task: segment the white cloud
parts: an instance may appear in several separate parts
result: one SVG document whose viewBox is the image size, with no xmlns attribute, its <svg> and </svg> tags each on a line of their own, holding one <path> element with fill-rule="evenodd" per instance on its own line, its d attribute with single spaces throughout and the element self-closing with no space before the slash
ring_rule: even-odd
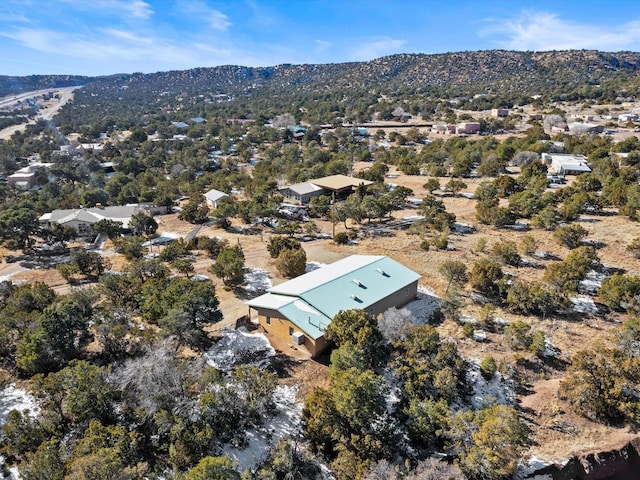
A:
<svg viewBox="0 0 640 480">
<path fill-rule="evenodd" d="M 42 53 L 56 66 L 56 72 L 96 75 L 138 71 L 150 72 L 227 64 L 255 66 L 263 64 L 265 51 L 258 58 L 254 53 L 220 41 L 207 42 L 202 39 L 164 38 L 149 32 L 137 32 L 113 28 L 93 30 L 94 35 L 41 29 L 21 28 L 8 33 L 0 32 L 0 36 L 10 38 L 32 51 L 30 58 Z M 25 66 L 25 62 L 16 58 L 11 62 Z M 80 72 L 77 68 L 81 63 L 83 68 Z"/>
<path fill-rule="evenodd" d="M 494 37 L 495 44 L 501 48 L 523 51 L 527 50 L 540 51 L 578 49 L 618 50 L 636 49 L 640 47 L 640 21 L 636 20 L 611 26 L 574 22 L 560 18 L 555 13 L 523 11 L 516 17 L 509 19 L 495 19 L 487 20 L 489 26 L 478 33 L 483 37 Z"/>
<path fill-rule="evenodd" d="M 93 0 L 89 1 L 85 0 L 60 0 L 61 3 L 65 3 L 72 6 L 78 10 L 105 11 L 120 13 L 124 16 L 129 16 L 141 19 L 146 19 L 152 16 L 154 12 L 150 4 L 143 0 Z"/>
<path fill-rule="evenodd" d="M 154 59 L 159 63 L 169 64 L 174 61 L 187 62 L 192 59 L 183 48 L 168 43 L 160 39 L 146 38 L 123 30 L 109 29 L 99 30 L 100 36 L 93 38 L 48 30 L 26 29 L 21 29 L 9 34 L 1 34 L 20 42 L 23 46 L 36 51 L 57 55 L 63 52 L 65 57 L 78 58 L 86 61 L 99 60 L 112 60 L 116 59 L 126 61 Z"/>
<path fill-rule="evenodd" d="M 147 37 L 143 37 L 135 34 L 131 32 L 125 30 L 115 29 L 103 29 L 101 30 L 105 35 L 106 37 L 110 37 L 114 40 L 121 40 L 127 42 L 132 42 L 136 44 L 141 44 L 150 45 L 154 42 L 151 38 Z"/>
<path fill-rule="evenodd" d="M 182 0 L 177 5 L 177 9 L 182 12 L 194 17 L 201 21 L 205 22 L 209 27 L 215 30 L 225 31 L 231 26 L 231 22 L 228 16 L 216 9 L 209 7 L 205 2 L 198 0 Z"/>
<path fill-rule="evenodd" d="M 398 53 L 406 43 L 404 40 L 398 39 L 394 39 L 387 37 L 379 37 L 377 38 L 363 43 L 351 49 L 350 55 L 350 59 L 354 61 L 366 61 L 381 57 L 382 56 Z"/>
<path fill-rule="evenodd" d="M 317 46 L 316 51 L 317 52 L 322 52 L 326 50 L 332 46 L 330 42 L 318 39 L 316 39 L 315 42 Z"/>
</svg>

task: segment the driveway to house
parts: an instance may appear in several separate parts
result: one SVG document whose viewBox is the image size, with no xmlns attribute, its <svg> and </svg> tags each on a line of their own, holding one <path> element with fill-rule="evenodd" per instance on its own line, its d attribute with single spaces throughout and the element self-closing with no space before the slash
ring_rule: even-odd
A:
<svg viewBox="0 0 640 480">
<path fill-rule="evenodd" d="M 16 262 L 14 263 L 7 263 L 5 267 L 0 269 L 0 281 L 8 281 L 15 275 L 23 271 L 28 270 L 20 264 L 22 262 Z"/>
</svg>

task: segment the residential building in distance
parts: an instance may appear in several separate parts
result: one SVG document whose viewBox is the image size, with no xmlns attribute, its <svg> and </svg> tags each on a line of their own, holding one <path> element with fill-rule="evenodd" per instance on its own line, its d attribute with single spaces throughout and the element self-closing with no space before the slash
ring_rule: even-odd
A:
<svg viewBox="0 0 640 480">
<path fill-rule="evenodd" d="M 222 200 L 229 198 L 229 195 L 221 191 L 216 190 L 212 189 L 204 193 L 205 200 L 208 206 L 212 208 L 216 209 Z"/>
<path fill-rule="evenodd" d="M 456 134 L 475 134 L 480 133 L 481 128 L 481 124 L 478 122 L 464 122 L 466 123 L 461 123 L 456 126 Z"/>
<path fill-rule="evenodd" d="M 572 122 L 567 124 L 568 132 L 575 135 L 579 135 L 587 133 L 602 133 L 604 130 L 604 125 L 582 122 Z"/>
<path fill-rule="evenodd" d="M 298 204 L 307 204 L 314 196 L 325 195 L 330 196 L 335 200 L 340 200 L 344 199 L 354 192 L 358 186 L 363 185 L 366 187 L 374 183 L 374 182 L 344 175 L 333 175 L 300 183 L 291 185 L 287 185 L 278 189 L 279 193 L 283 196 L 286 201 Z"/>
<path fill-rule="evenodd" d="M 377 315 L 392 307 L 401 307 L 416 298 L 419 274 L 386 256 L 353 255 L 268 289 L 264 294 L 245 303 L 257 313 L 257 321 L 267 334 L 307 351 L 313 356 L 319 355 L 329 347 L 330 343 L 324 336 L 325 329 L 339 312 L 354 309 L 364 310 L 370 315 Z"/>
<path fill-rule="evenodd" d="M 129 223 L 132 216 L 141 211 L 148 213 L 148 209 L 140 204 L 121 206 L 109 206 L 105 207 L 98 204 L 95 208 L 61 209 L 43 214 L 39 219 L 40 224 L 45 228 L 49 228 L 54 224 L 71 227 L 75 229 L 79 237 L 89 237 L 95 234 L 92 226 L 101 220 L 106 219 L 120 222 L 125 230 L 129 228 Z"/>
<path fill-rule="evenodd" d="M 583 155 L 565 154 L 558 154 L 542 153 L 542 162 L 549 166 L 551 173 L 562 175 L 578 175 L 578 174 L 591 172 L 591 167 L 589 166 L 587 158 Z"/>
<path fill-rule="evenodd" d="M 509 113 L 509 109 L 503 108 L 493 108 L 495 109 L 491 109 L 490 115 L 494 118 L 503 118 L 508 117 Z"/>
<path fill-rule="evenodd" d="M 7 182 L 11 183 L 19 190 L 28 190 L 37 185 L 37 174 L 38 170 L 43 170 L 45 173 L 55 164 L 51 163 L 46 163 L 36 162 L 28 165 L 28 166 L 21 168 L 6 178 Z"/>
<path fill-rule="evenodd" d="M 312 197 L 323 195 L 325 192 L 324 188 L 318 186 L 311 182 L 302 182 L 296 184 L 288 185 L 279 189 L 279 193 L 288 201 L 294 202 L 298 204 L 308 204 Z"/>
</svg>

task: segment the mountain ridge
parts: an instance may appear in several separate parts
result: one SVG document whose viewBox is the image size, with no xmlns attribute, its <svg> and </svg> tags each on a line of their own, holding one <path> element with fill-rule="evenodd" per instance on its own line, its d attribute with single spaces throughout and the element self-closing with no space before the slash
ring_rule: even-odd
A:
<svg viewBox="0 0 640 480">
<path fill-rule="evenodd" d="M 482 86 L 492 90 L 527 93 L 545 88 L 545 79 L 553 78 L 553 86 L 592 84 L 618 77 L 637 74 L 640 70 L 640 53 L 627 51 L 607 52 L 596 50 L 571 50 L 540 52 L 501 50 L 481 50 L 431 54 L 397 54 L 378 58 L 370 61 L 320 64 L 283 64 L 266 67 L 249 67 L 237 65 L 226 65 L 149 73 L 116 74 L 96 77 L 69 75 L 35 75 L 24 77 L 0 76 L 0 96 L 37 89 L 97 83 L 106 85 L 124 83 L 130 88 L 141 82 L 155 84 L 163 82 L 168 86 L 181 82 L 184 88 L 190 89 L 190 85 L 201 86 L 204 77 L 212 89 L 225 93 L 239 94 L 266 87 L 276 90 L 283 88 L 325 90 L 340 88 L 370 88 L 376 86 L 416 89 L 422 88 L 459 89 Z M 513 81 L 513 76 L 520 76 L 518 83 Z"/>
</svg>

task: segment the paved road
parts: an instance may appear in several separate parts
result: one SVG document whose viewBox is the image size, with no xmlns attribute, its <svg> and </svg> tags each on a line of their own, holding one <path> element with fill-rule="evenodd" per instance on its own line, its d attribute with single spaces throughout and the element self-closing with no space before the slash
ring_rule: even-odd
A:
<svg viewBox="0 0 640 480">
<path fill-rule="evenodd" d="M 0 99 L 0 108 L 10 106 L 20 100 L 24 100 L 50 93 L 60 93 L 60 98 L 56 100 L 52 100 L 48 107 L 40 109 L 35 118 L 27 123 L 12 126 L 0 131 L 0 139 L 5 139 L 9 138 L 17 131 L 23 131 L 27 124 L 32 124 L 41 119 L 50 120 L 59 110 L 64 105 L 73 98 L 73 91 L 81 87 L 71 87 L 59 88 L 35 91 L 7 97 Z"/>
</svg>

